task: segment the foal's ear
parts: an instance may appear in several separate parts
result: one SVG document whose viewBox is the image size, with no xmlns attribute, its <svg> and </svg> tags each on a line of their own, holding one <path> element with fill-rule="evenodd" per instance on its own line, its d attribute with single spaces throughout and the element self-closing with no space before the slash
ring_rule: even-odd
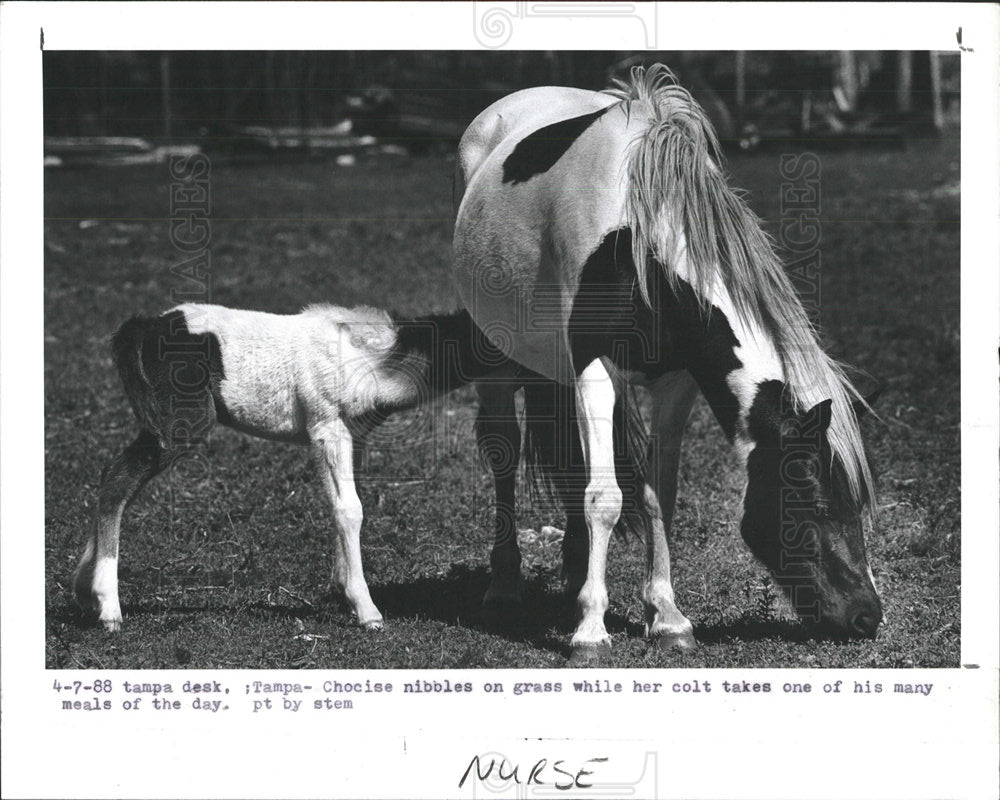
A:
<svg viewBox="0 0 1000 800">
<path fill-rule="evenodd" d="M 884 391 L 885 384 L 878 386 L 873 390 L 863 397 L 863 401 L 855 399 L 852 403 L 852 408 L 856 417 L 859 421 L 865 417 L 872 409 Z"/>
<path fill-rule="evenodd" d="M 805 413 L 803 420 L 807 429 L 811 429 L 815 428 L 822 433 L 827 431 L 830 425 L 832 417 L 832 399 L 827 399 L 822 401 Z"/>
</svg>

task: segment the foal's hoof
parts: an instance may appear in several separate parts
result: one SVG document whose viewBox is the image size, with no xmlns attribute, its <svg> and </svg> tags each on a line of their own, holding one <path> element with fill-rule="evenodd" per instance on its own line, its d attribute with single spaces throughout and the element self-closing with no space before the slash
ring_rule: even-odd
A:
<svg viewBox="0 0 1000 800">
<path fill-rule="evenodd" d="M 654 642 L 657 649 L 663 652 L 683 652 L 695 650 L 698 647 L 692 631 L 686 630 L 678 633 L 665 633 L 656 637 Z"/>
<path fill-rule="evenodd" d="M 119 632 L 122 628 L 122 620 L 120 617 L 116 619 L 110 619 L 100 620 L 101 624 L 106 632 L 113 633 Z"/>
<path fill-rule="evenodd" d="M 569 660 L 569 667 L 589 667 L 600 666 L 609 660 L 611 653 L 611 647 L 610 642 L 602 642 L 597 644 L 588 644 L 574 645 Z"/>
<path fill-rule="evenodd" d="M 99 599 L 90 591 L 78 590 L 75 594 L 75 600 L 87 624 L 99 624 L 107 632 L 114 633 L 122 630 L 122 617 L 121 612 L 116 603 L 114 608 L 103 607 Z"/>
<path fill-rule="evenodd" d="M 123 624 L 123 620 L 120 612 L 116 614 L 113 613 L 103 614 L 98 609 L 92 608 L 82 608 L 83 617 L 86 625 L 99 625 L 105 632 L 112 633 L 116 633 L 122 630 Z"/>
<path fill-rule="evenodd" d="M 366 631 L 381 631 L 384 626 L 383 620 L 379 619 L 375 620 L 371 620 L 359 623 L 361 628 Z"/>
</svg>

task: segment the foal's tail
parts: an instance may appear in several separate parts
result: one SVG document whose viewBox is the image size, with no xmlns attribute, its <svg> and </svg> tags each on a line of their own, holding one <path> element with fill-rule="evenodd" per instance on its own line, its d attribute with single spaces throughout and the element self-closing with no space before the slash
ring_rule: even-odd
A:
<svg viewBox="0 0 1000 800">
<path fill-rule="evenodd" d="M 524 399 L 525 441 L 523 452 L 531 489 L 535 495 L 555 498 L 561 503 L 568 514 L 582 514 L 584 493 L 588 482 L 587 471 L 582 450 L 573 388 L 535 376 L 526 378 Z M 649 527 L 649 519 L 644 502 L 644 486 L 646 471 L 646 430 L 634 390 L 625 380 L 616 383 L 616 401 L 613 414 L 613 431 L 616 477 L 623 494 L 622 514 L 615 528 L 622 535 L 635 534 L 644 540 Z"/>
<path fill-rule="evenodd" d="M 143 352 L 146 336 L 156 322 L 155 318 L 134 316 L 122 324 L 112 337 L 111 343 L 114 362 L 130 405 L 140 424 L 158 438 L 161 444 L 165 444 L 160 422 L 162 417 L 154 388 L 143 366 Z"/>
<path fill-rule="evenodd" d="M 213 334 L 192 334 L 188 329 L 183 311 L 174 309 L 158 317 L 134 317 L 125 322 L 112 337 L 112 354 L 127 398 L 141 426 L 154 435 L 165 450 L 202 441 L 217 420 L 228 421 L 228 411 L 213 390 L 222 377 L 222 365 L 218 340 Z"/>
</svg>

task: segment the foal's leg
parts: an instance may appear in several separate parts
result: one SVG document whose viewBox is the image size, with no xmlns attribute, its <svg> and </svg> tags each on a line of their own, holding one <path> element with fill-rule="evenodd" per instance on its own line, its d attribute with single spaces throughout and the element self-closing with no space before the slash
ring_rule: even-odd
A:
<svg viewBox="0 0 1000 800">
<path fill-rule="evenodd" d="M 516 416 L 515 401 L 516 384 L 504 381 L 479 382 L 476 386 L 480 401 L 476 425 L 479 446 L 493 474 L 495 490 L 494 542 L 490 558 L 491 570 L 491 581 L 484 598 L 484 604 L 488 610 L 499 612 L 520 606 L 522 589 L 521 556 L 518 546 L 515 513 L 516 473 L 520 458 L 521 432 Z"/>
<path fill-rule="evenodd" d="M 370 630 L 381 629 L 383 622 L 382 616 L 372 600 L 363 574 L 360 544 L 360 532 L 363 520 L 363 509 L 355 488 L 353 462 L 354 458 L 353 438 L 346 424 L 340 418 L 311 427 L 309 434 L 318 470 L 327 492 L 332 507 L 334 522 L 332 582 L 334 589 L 342 594 L 356 615 L 360 626 Z"/>
<path fill-rule="evenodd" d="M 156 475 L 165 465 L 164 452 L 157 440 L 149 431 L 143 430 L 133 442 L 106 467 L 102 473 L 97 506 L 97 519 L 74 576 L 74 590 L 77 603 L 85 611 L 96 615 L 107 631 L 116 631 L 120 629 L 122 621 L 118 592 L 118 553 L 121 521 L 124 509 L 146 482 Z"/>
<path fill-rule="evenodd" d="M 580 663 L 596 659 L 610 651 L 610 639 L 604 624 L 604 616 L 608 606 L 606 579 L 607 550 L 611 533 L 620 516 L 622 507 L 622 493 L 617 483 L 613 445 L 613 420 L 615 393 L 613 382 L 602 361 L 597 358 L 581 372 L 576 381 L 576 397 L 581 438 L 588 476 L 588 483 L 584 497 L 584 512 L 589 534 L 588 574 L 579 595 L 580 621 L 571 641 L 573 652 L 571 663 Z"/>
<path fill-rule="evenodd" d="M 668 537 L 675 508 L 680 451 L 683 432 L 698 391 L 697 385 L 687 371 L 667 376 L 653 388 L 654 400 L 645 500 L 651 523 L 647 545 L 647 572 L 642 594 L 645 607 L 647 633 L 662 648 L 692 649 L 696 646 L 691 623 L 676 607 L 671 581 Z"/>
</svg>

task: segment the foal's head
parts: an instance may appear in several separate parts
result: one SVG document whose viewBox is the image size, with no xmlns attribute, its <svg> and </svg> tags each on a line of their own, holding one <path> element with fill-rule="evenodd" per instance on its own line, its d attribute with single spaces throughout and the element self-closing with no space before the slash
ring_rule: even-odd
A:
<svg viewBox="0 0 1000 800">
<path fill-rule="evenodd" d="M 748 484 L 741 532 L 750 549 L 767 566 L 801 618 L 839 637 L 874 637 L 884 615 L 867 558 L 863 531 L 864 503 L 851 492 L 842 462 L 833 456 L 827 434 L 831 420 L 831 400 L 825 400 L 804 413 L 789 411 L 780 400 L 781 386 L 761 385 L 761 395 L 779 394 L 768 403 L 757 403 L 749 418 L 749 432 L 755 444 L 748 457 Z"/>
</svg>

